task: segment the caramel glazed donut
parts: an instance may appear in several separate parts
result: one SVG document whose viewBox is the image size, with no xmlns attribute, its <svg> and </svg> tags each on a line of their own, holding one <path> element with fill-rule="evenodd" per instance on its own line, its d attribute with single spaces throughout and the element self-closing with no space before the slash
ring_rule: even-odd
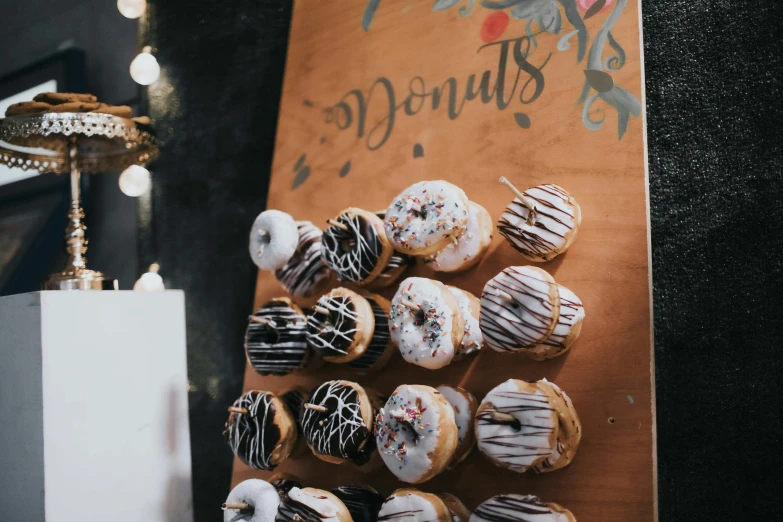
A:
<svg viewBox="0 0 783 522">
<path fill-rule="evenodd" d="M 496 465 L 521 473 L 530 470 L 536 473 L 553 471 L 566 466 L 572 461 L 581 440 L 581 424 L 571 401 L 557 386 L 545 380 L 532 382 L 510 379 L 490 391 L 479 406 L 475 419 L 475 429 L 479 450 Z"/>
<path fill-rule="evenodd" d="M 378 522 L 453 522 L 454 516 L 444 500 L 435 494 L 427 493 L 411 488 L 403 488 L 395 491 L 384 503 L 378 515 Z"/>
<path fill-rule="evenodd" d="M 503 494 L 492 497 L 480 505 L 470 517 L 469 522 L 576 522 L 574 515 L 567 509 L 558 504 L 543 502 L 537 497 L 532 495 Z"/>
<path fill-rule="evenodd" d="M 322 253 L 324 261 L 337 275 L 339 280 L 352 282 L 361 285 L 369 284 L 383 272 L 392 256 L 393 248 L 384 234 L 383 221 L 374 214 L 357 208 L 347 208 L 334 220 L 330 220 L 330 225 L 322 234 Z"/>
</svg>

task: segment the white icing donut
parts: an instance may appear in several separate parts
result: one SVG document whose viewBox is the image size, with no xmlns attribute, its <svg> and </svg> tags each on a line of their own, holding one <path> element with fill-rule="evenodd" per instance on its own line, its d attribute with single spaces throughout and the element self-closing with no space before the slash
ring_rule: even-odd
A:
<svg viewBox="0 0 783 522">
<path fill-rule="evenodd" d="M 440 282 L 424 278 L 412 277 L 404 280 L 392 300 L 390 333 L 392 338 L 406 361 L 429 369 L 437 369 L 447 365 L 452 361 L 464 334 L 464 325 L 455 296 Z"/>
<path fill-rule="evenodd" d="M 484 207 L 473 202 L 469 202 L 469 217 L 465 229 L 451 242 L 442 250 L 427 258 L 425 262 L 435 271 L 444 272 L 457 272 L 466 270 L 473 266 L 483 257 L 491 243 L 493 230 L 492 219 L 488 211 Z"/>
<path fill-rule="evenodd" d="M 466 397 L 466 391 L 457 389 L 447 385 L 440 385 L 437 389 L 446 399 L 451 405 L 454 411 L 455 417 L 455 421 L 458 431 L 458 443 L 462 444 L 472 429 L 474 411 L 471 405 L 469 397 Z"/>
<path fill-rule="evenodd" d="M 465 194 L 459 187 L 445 181 L 423 181 L 410 186 L 394 199 L 386 212 L 384 223 L 387 238 L 400 251 L 417 255 L 425 255 L 434 253 L 446 246 L 452 236 L 460 233 L 467 224 L 469 203 Z"/>
<path fill-rule="evenodd" d="M 480 301 L 472 294 L 468 292 L 449 285 L 449 289 L 456 299 L 464 321 L 464 335 L 456 353 L 457 356 L 464 356 L 475 352 L 479 350 L 483 347 L 484 341 L 479 322 Z"/>
<path fill-rule="evenodd" d="M 532 495 L 502 494 L 489 499 L 476 508 L 468 522 L 577 522 L 572 513 L 558 504 L 542 502 L 539 498 Z"/>
<path fill-rule="evenodd" d="M 544 341 L 552 334 L 560 313 L 560 300 L 557 285 L 552 277 L 542 269 L 529 266 L 508 267 L 485 284 L 481 299 L 480 324 L 485 343 L 496 351 L 516 351 L 533 346 Z"/>
<path fill-rule="evenodd" d="M 402 482 L 417 483 L 425 481 L 441 472 L 448 464 L 458 444 L 458 435 L 453 408 L 437 390 L 426 386 L 408 385 L 400 385 L 377 414 L 375 425 L 375 435 L 377 448 L 385 464 Z"/>
<path fill-rule="evenodd" d="M 546 340 L 530 349 L 529 354 L 534 359 L 543 360 L 553 358 L 566 353 L 579 336 L 585 313 L 581 300 L 569 289 L 558 284 L 560 299 L 560 312 L 558 320 L 553 332 Z"/>
<path fill-rule="evenodd" d="M 496 464 L 521 473 L 542 462 L 552 455 L 556 448 L 558 431 L 558 422 L 557 413 L 550 400 L 549 396 L 533 383 L 510 379 L 491 390 L 486 396 L 479 407 L 475 422 L 476 435 L 479 449 Z"/>
<path fill-rule="evenodd" d="M 443 501 L 436 495 L 419 491 L 411 488 L 396 490 L 384 503 L 378 515 L 378 522 L 452 522 L 449 510 Z"/>
<path fill-rule="evenodd" d="M 581 210 L 576 202 L 565 189 L 556 185 L 550 184 L 531 188 L 524 191 L 525 203 L 516 197 L 508 206 L 498 222 L 498 230 L 516 250 L 528 259 L 538 262 L 548 261 L 566 250 L 574 240 L 581 220 Z M 532 203 L 534 209 L 532 217 L 528 206 Z"/>
<path fill-rule="evenodd" d="M 250 479 L 242 482 L 232 489 L 225 502 L 226 506 L 248 505 L 249 509 L 239 509 L 232 507 L 224 507 L 224 522 L 274 522 L 280 502 L 280 497 L 276 489 L 266 481 L 258 479 Z"/>
<path fill-rule="evenodd" d="M 289 214 L 278 210 L 267 210 L 258 215 L 250 231 L 249 244 L 249 249 L 252 260 L 261 270 L 275 270 L 284 266 L 295 253 L 299 239 L 297 224 Z"/>
</svg>

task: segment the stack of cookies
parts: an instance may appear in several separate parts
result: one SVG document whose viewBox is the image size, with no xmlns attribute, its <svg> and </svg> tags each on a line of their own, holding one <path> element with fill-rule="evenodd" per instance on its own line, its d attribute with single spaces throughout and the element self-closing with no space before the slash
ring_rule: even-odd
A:
<svg viewBox="0 0 783 522">
<path fill-rule="evenodd" d="M 47 92 L 36 95 L 32 101 L 22 102 L 11 105 L 6 111 L 5 116 L 8 117 L 29 114 L 54 113 L 98 113 L 127 118 L 132 118 L 133 114 L 131 107 L 124 105 L 117 106 L 99 102 L 95 95 L 82 93 L 69 93 Z M 136 123 L 149 124 L 151 120 L 147 117 L 133 118 Z"/>
</svg>

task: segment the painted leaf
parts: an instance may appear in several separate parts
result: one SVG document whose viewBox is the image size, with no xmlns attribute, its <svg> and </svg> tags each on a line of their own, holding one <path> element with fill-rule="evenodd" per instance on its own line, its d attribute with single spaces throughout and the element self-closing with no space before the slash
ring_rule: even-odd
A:
<svg viewBox="0 0 783 522">
<path fill-rule="evenodd" d="M 310 166 L 305 166 L 298 172 L 292 184 L 292 190 L 296 189 L 300 186 L 309 178 L 310 174 Z"/>
<path fill-rule="evenodd" d="M 537 12 L 536 20 L 541 30 L 553 34 L 557 34 L 561 33 L 562 23 L 561 13 L 554 0 L 550 0 L 549 4 Z"/>
<path fill-rule="evenodd" d="M 595 15 L 605 6 L 606 2 L 605 0 L 596 0 L 587 10 L 584 16 L 584 20 L 587 20 Z"/>
<path fill-rule="evenodd" d="M 342 166 L 339 172 L 339 177 L 343 177 L 347 176 L 350 171 L 351 167 L 351 161 L 349 160 Z"/>
<path fill-rule="evenodd" d="M 521 128 L 528 129 L 531 125 L 531 120 L 526 114 L 522 113 L 515 113 L 514 116 L 516 122 Z"/>
<path fill-rule="evenodd" d="M 548 8 L 551 0 L 525 0 L 510 11 L 510 16 L 513 18 L 523 20 L 527 20 L 535 18 L 538 14 Z"/>
<path fill-rule="evenodd" d="M 306 154 L 302 154 L 298 159 L 295 164 L 293 168 L 293 172 L 299 171 L 302 167 L 303 166 L 306 159 Z"/>
<path fill-rule="evenodd" d="M 461 1 L 459 0 L 435 0 L 432 10 L 437 11 L 444 10 L 452 7 Z"/>
<path fill-rule="evenodd" d="M 374 18 L 377 9 L 380 3 L 380 0 L 368 0 L 368 2 L 362 17 L 362 26 L 365 32 L 369 31 L 370 26 Z"/>
<path fill-rule="evenodd" d="M 614 81 L 610 75 L 603 71 L 588 69 L 584 71 L 584 73 L 588 82 L 592 88 L 599 92 L 610 92 L 614 87 Z"/>
<path fill-rule="evenodd" d="M 486 8 L 499 10 L 514 6 L 523 3 L 529 0 L 482 0 L 481 5 Z"/>
<path fill-rule="evenodd" d="M 417 158 L 422 157 L 424 156 L 424 152 L 423 147 L 420 143 L 416 143 L 414 146 L 413 151 L 413 159 Z"/>
</svg>

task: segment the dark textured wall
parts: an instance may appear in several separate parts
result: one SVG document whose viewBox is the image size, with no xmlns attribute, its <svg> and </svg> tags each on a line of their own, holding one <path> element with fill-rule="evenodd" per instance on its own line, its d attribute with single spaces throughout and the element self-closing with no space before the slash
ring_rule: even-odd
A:
<svg viewBox="0 0 783 522">
<path fill-rule="evenodd" d="M 247 252 L 248 232 L 255 216 L 264 209 L 272 155 L 290 17 L 290 3 L 271 0 L 237 0 L 229 3 L 206 0 L 162 0 L 151 2 L 149 15 L 141 27 L 141 42 L 155 47 L 163 75 L 148 91 L 149 110 L 163 143 L 160 160 L 153 165 L 154 183 L 151 200 L 142 201 L 141 227 L 142 265 L 158 260 L 167 286 L 186 290 L 190 413 L 195 511 L 197 521 L 212 521 L 221 518 L 220 506 L 228 493 L 233 458 L 221 435 L 227 415 L 226 408 L 241 393 L 245 359 L 242 350 L 244 330 L 253 301 L 256 271 Z"/>
<path fill-rule="evenodd" d="M 778 202 L 783 190 L 779 121 L 781 61 L 778 34 L 782 23 L 779 1 L 761 3 L 695 0 L 660 0 L 643 4 L 649 149 L 654 291 L 660 520 L 749 520 L 769 518 L 780 511 L 781 427 L 779 391 L 781 364 L 776 336 L 783 324 L 774 303 L 783 292 L 780 257 L 783 208 Z M 220 437 L 227 403 L 240 392 L 243 364 L 241 338 L 252 299 L 255 272 L 246 255 L 246 234 L 253 217 L 264 205 L 284 61 L 290 1 L 236 1 L 228 8 L 209 1 L 154 1 L 147 40 L 157 48 L 164 78 L 150 90 L 151 112 L 165 141 L 150 208 L 141 215 L 144 263 L 160 259 L 170 285 L 187 290 L 187 304 L 195 499 L 197 520 L 213 520 L 228 488 L 231 460 Z"/>
<path fill-rule="evenodd" d="M 783 156 L 781 152 L 781 29 L 783 21 L 781 2 L 753 2 L 658 0 L 643 3 L 653 262 L 660 520 L 771 520 L 781 513 L 781 359 L 778 334 L 783 328 L 783 320 L 776 304 L 783 293 L 781 238 L 783 234 Z"/>
</svg>

